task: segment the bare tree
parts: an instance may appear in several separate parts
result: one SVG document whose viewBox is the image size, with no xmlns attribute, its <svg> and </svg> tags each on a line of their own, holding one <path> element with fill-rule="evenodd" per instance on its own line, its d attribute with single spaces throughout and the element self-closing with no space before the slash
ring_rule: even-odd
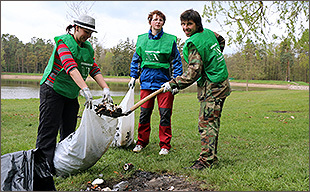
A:
<svg viewBox="0 0 310 192">
<path fill-rule="evenodd" d="M 67 12 L 67 19 L 72 21 L 74 19 L 78 18 L 79 16 L 84 14 L 91 15 L 91 10 L 95 3 L 95 1 L 91 2 L 92 1 L 68 1 L 70 2 L 66 2 L 66 3 L 70 10 L 68 11 Z"/>
</svg>

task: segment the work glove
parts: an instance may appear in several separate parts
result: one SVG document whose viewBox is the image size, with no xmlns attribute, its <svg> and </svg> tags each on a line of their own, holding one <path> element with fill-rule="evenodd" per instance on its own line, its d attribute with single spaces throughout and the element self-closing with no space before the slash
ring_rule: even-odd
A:
<svg viewBox="0 0 310 192">
<path fill-rule="evenodd" d="M 176 87 L 175 89 L 174 89 L 171 91 L 173 96 L 174 95 L 175 95 L 180 92 L 179 91 Z"/>
<path fill-rule="evenodd" d="M 170 91 L 172 92 L 172 89 L 169 82 L 165 82 L 167 83 L 162 84 L 161 88 L 162 86 L 164 88 L 163 93 Z"/>
<path fill-rule="evenodd" d="M 109 103 L 113 103 L 113 100 L 110 94 L 110 89 L 108 88 L 104 88 L 103 91 L 103 97 L 102 101 L 107 101 Z"/>
<path fill-rule="evenodd" d="M 136 79 L 132 77 L 131 78 L 131 79 L 129 83 L 128 84 L 129 89 L 130 88 L 134 88 L 135 87 L 135 83 Z"/>
<path fill-rule="evenodd" d="M 84 88 L 80 91 L 81 95 L 85 97 L 86 101 L 84 105 L 84 107 L 85 105 L 87 109 L 88 108 L 92 109 L 92 102 L 93 98 L 91 93 L 88 87 Z"/>
</svg>

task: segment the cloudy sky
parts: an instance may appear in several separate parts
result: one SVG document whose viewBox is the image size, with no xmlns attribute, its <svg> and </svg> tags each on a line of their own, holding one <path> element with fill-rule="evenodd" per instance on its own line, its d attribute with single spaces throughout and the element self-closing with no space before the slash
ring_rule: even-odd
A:
<svg viewBox="0 0 310 192">
<path fill-rule="evenodd" d="M 211 2 L 201 1 L 98 1 L 94 2 L 90 2 L 84 3 L 85 7 L 90 7 L 92 3 L 93 5 L 89 14 L 96 19 L 96 28 L 99 33 L 93 33 L 99 40 L 105 48 L 110 48 L 117 45 L 121 40 L 125 41 L 127 37 L 135 43 L 138 35 L 147 32 L 149 28 L 147 17 L 148 13 L 157 9 L 163 12 L 166 16 L 166 22 L 164 26 L 164 31 L 175 35 L 185 41 L 187 38 L 181 29 L 179 17 L 182 12 L 191 8 L 199 12 L 202 17 L 204 5 Z M 66 33 L 65 28 L 72 23 L 72 19 L 68 19 L 69 13 L 75 16 L 70 7 L 73 3 L 69 1 L 1 1 L 1 34 L 7 34 L 14 35 L 24 43 L 28 43 L 34 37 L 45 39 L 53 39 L 54 36 L 60 35 Z M 225 39 L 225 33 L 221 31 L 220 27 L 216 22 L 212 23 L 206 23 L 202 18 L 204 27 L 205 27 L 222 34 Z M 226 47 L 224 53 L 230 53 L 234 52 L 233 47 Z"/>
<path fill-rule="evenodd" d="M 82 3 L 83 7 L 91 8 L 88 14 L 96 19 L 96 30 L 99 32 L 92 34 L 97 37 L 104 48 L 111 48 L 117 45 L 121 40 L 126 41 L 127 37 L 135 43 L 139 34 L 148 32 L 149 26 L 147 19 L 148 13 L 156 9 L 163 12 L 166 16 L 166 22 L 164 26 L 164 31 L 175 35 L 184 42 L 187 38 L 181 28 L 179 18 L 181 13 L 188 9 L 193 9 L 199 12 L 201 16 L 203 15 L 204 6 L 210 4 L 210 1 L 85 1 Z M 1 1 L 1 34 L 7 34 L 14 35 L 24 43 L 30 42 L 32 37 L 41 38 L 47 40 L 52 39 L 56 36 L 66 33 L 65 29 L 68 25 L 73 23 L 73 18 L 68 17 L 71 15 L 76 16 L 70 7 L 75 4 L 82 1 Z M 202 17 L 203 25 L 203 26 L 221 34 L 228 41 L 226 33 L 220 27 L 216 21 L 209 23 L 205 22 L 206 19 Z M 233 45 L 224 47 L 224 54 L 235 53 L 238 49 Z M 283 33 L 283 29 L 273 27 L 268 35 L 276 34 L 281 36 Z M 276 18 L 272 14 L 269 18 Z M 263 3 L 269 3 L 268 1 Z M 223 18 L 219 18 L 221 21 Z"/>
</svg>

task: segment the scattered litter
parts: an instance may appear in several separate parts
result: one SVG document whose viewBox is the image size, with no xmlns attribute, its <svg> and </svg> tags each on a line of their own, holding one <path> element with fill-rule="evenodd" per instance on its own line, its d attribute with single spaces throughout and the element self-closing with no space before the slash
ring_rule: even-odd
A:
<svg viewBox="0 0 310 192">
<path fill-rule="evenodd" d="M 96 179 L 92 182 L 89 181 L 87 184 L 85 192 L 86 191 L 110 191 L 112 190 L 108 187 L 102 188 L 100 187 L 104 187 L 99 185 L 102 185 L 104 182 L 104 180 L 100 179 L 96 178 L 98 179 Z M 83 191 L 82 189 L 81 191 Z"/>
<path fill-rule="evenodd" d="M 96 178 L 98 179 L 95 179 L 92 183 L 92 185 L 98 185 L 103 183 L 105 181 L 102 179 Z"/>
<path fill-rule="evenodd" d="M 127 171 L 131 170 L 134 166 L 134 165 L 130 163 L 126 163 L 123 167 L 124 170 Z"/>
<path fill-rule="evenodd" d="M 112 192 L 113 191 L 123 191 L 128 187 L 129 183 L 128 181 L 121 181 L 121 182 L 113 186 Z"/>
<path fill-rule="evenodd" d="M 159 174 L 154 172 L 149 172 L 141 170 L 138 167 L 136 171 L 135 169 L 126 180 L 121 182 L 121 180 L 115 181 L 117 180 L 105 180 L 104 184 L 97 185 L 93 186 L 90 181 L 80 191 L 202 191 L 200 185 L 204 183 L 200 181 L 191 182 L 187 181 L 188 176 L 181 175 L 181 176 L 172 175 L 164 173 Z"/>
<path fill-rule="evenodd" d="M 106 187 L 101 190 L 102 191 L 113 191 L 108 187 Z"/>
</svg>

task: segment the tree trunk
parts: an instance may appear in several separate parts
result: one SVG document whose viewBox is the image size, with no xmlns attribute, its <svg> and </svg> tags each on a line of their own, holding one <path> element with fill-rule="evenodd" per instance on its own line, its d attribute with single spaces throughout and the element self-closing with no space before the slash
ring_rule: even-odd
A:
<svg viewBox="0 0 310 192">
<path fill-rule="evenodd" d="M 286 77 L 286 81 L 290 81 L 290 74 L 289 61 L 287 63 L 287 70 Z"/>
</svg>

